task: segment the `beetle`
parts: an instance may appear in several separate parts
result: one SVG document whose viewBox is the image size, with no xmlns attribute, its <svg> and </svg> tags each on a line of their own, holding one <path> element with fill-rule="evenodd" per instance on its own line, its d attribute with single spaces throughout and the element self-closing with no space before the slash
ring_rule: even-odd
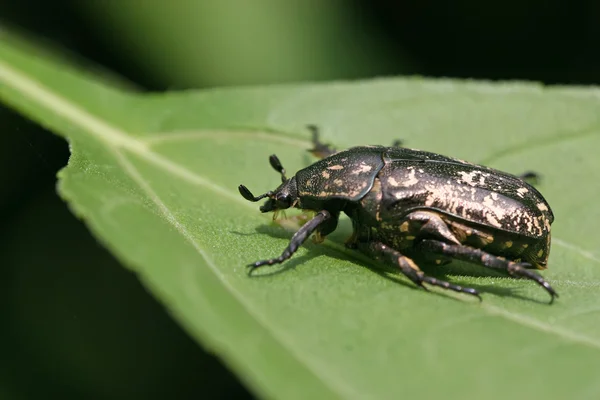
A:
<svg viewBox="0 0 600 400">
<path fill-rule="evenodd" d="M 287 179 L 285 170 L 276 155 L 269 156 L 270 165 L 281 175 L 281 184 L 274 190 L 255 197 L 245 185 L 239 185 L 239 192 L 247 200 L 253 202 L 268 199 L 259 209 L 264 213 L 294 208 L 315 212 L 314 216 L 295 233 L 281 256 L 249 264 L 250 272 L 262 266 L 281 263 L 290 258 L 310 235 L 315 233 L 315 241 L 319 242 L 336 229 L 340 213 L 344 213 L 352 220 L 353 232 L 346 242 L 347 247 L 359 250 L 375 260 L 393 265 L 418 286 L 425 289 L 424 283 L 480 297 L 478 291 L 426 275 L 413 259 L 418 258 L 440 265 L 459 260 L 475 263 L 513 277 L 531 279 L 550 293 L 552 303 L 558 294 L 544 278 L 532 270 L 546 268 L 551 244 L 551 225 L 554 219 L 553 211 L 540 192 L 525 181 L 536 176 L 530 173 L 518 176 L 435 153 L 401 147 L 400 142 L 390 146 L 360 146 L 338 151 L 321 141 L 316 126 L 308 126 L 312 130 L 313 154 L 321 159 Z"/>
</svg>

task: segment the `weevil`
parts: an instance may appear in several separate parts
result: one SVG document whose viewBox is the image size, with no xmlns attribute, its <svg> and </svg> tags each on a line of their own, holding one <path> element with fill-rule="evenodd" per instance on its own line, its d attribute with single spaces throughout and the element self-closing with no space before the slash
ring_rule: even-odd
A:
<svg viewBox="0 0 600 400">
<path fill-rule="evenodd" d="M 375 260 L 393 265 L 420 288 L 427 284 L 480 297 L 476 289 L 457 285 L 425 274 L 413 259 L 419 257 L 441 266 L 456 259 L 471 262 L 503 273 L 512 277 L 530 279 L 542 287 L 551 295 L 551 303 L 558 295 L 549 283 L 533 270 L 546 268 L 551 246 L 551 228 L 554 218 L 551 208 L 540 192 L 526 181 L 537 177 L 529 172 L 519 176 L 436 153 L 406 148 L 397 142 L 392 146 L 360 146 L 338 151 L 321 141 L 316 127 L 309 126 L 313 134 L 313 154 L 321 159 L 288 178 L 278 156 L 269 156 L 270 165 L 281 175 L 281 184 L 274 190 L 255 197 L 245 185 L 239 185 L 239 192 L 247 200 L 254 202 L 267 199 L 259 210 L 264 213 L 294 208 L 311 211 L 316 214 L 296 232 L 280 256 L 248 265 L 253 270 L 262 266 L 281 263 L 290 258 L 312 233 L 320 241 L 335 230 L 342 212 L 352 220 L 353 232 L 346 242 L 347 247 L 359 250 Z"/>
</svg>

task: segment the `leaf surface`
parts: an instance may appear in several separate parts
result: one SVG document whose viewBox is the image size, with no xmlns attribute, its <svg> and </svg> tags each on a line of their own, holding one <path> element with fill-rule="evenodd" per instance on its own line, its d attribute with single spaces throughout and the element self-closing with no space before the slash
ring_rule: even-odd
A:
<svg viewBox="0 0 600 400">
<path fill-rule="evenodd" d="M 0 44 L 0 99 L 70 141 L 72 156 L 68 165 L 59 175 L 59 193 L 102 243 L 136 273 L 195 339 L 223 358 L 251 388 L 266 398 L 399 398 L 407 396 L 461 398 L 597 398 L 600 388 L 600 330 L 599 315 L 600 263 L 597 230 L 600 171 L 600 90 L 577 88 L 548 88 L 528 83 L 495 83 L 444 80 L 394 79 L 138 95 L 119 91 L 59 60 L 38 56 L 28 48 L 6 42 Z M 386 144 L 400 138 L 410 147 L 443 153 L 516 173 L 532 169 L 543 174 L 541 189 L 556 215 L 549 269 L 544 273 L 561 296 L 553 306 L 546 305 L 547 295 L 533 283 L 495 276 L 475 267 L 444 267 L 450 281 L 480 289 L 484 303 L 433 289 L 432 294 L 416 289 L 398 274 L 388 273 L 341 245 L 351 230 L 347 219 L 324 245 L 306 244 L 291 261 L 249 279 L 244 266 L 250 262 L 280 254 L 291 236 L 239 196 L 236 185 L 243 183 L 256 193 L 275 188 L 279 179 L 269 166 L 266 157 L 276 152 L 290 173 L 313 161 L 305 152 L 310 146 L 306 123 L 320 125 L 324 139 L 341 148 L 358 144 Z"/>
</svg>

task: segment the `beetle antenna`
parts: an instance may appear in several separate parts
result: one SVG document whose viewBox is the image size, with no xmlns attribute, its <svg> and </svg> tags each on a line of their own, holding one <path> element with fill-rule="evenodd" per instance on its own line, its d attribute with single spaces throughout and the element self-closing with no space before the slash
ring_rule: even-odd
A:
<svg viewBox="0 0 600 400">
<path fill-rule="evenodd" d="M 255 197 L 247 187 L 243 185 L 239 185 L 238 189 L 241 195 L 247 200 L 252 202 L 256 202 L 266 197 L 269 197 L 273 195 L 273 192 L 270 191 L 263 194 L 259 196 Z"/>
<path fill-rule="evenodd" d="M 281 174 L 282 183 L 283 182 L 287 181 L 286 175 L 285 177 L 286 172 L 277 156 L 273 154 L 269 158 L 270 165 L 279 173 Z"/>
</svg>

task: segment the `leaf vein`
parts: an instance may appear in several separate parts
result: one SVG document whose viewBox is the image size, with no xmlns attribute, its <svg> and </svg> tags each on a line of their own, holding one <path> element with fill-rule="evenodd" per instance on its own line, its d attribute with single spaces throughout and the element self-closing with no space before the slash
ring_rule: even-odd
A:
<svg viewBox="0 0 600 400">
<path fill-rule="evenodd" d="M 224 135 L 232 137 L 252 138 L 295 146 L 309 148 L 311 143 L 307 140 L 304 140 L 281 134 L 277 135 L 264 131 L 260 131 L 255 130 L 208 130 L 186 131 L 164 132 L 151 134 L 141 140 L 146 144 L 154 145 L 171 142 L 184 141 L 208 138 L 212 139 L 216 139 Z"/>
<path fill-rule="evenodd" d="M 337 377 L 332 376 L 330 369 L 315 365 L 315 363 L 310 361 L 295 350 L 290 340 L 286 339 L 283 331 L 277 329 L 258 313 L 254 308 L 249 306 L 249 302 L 244 300 L 243 296 L 225 277 L 214 263 L 208 254 L 200 245 L 184 225 L 179 221 L 135 167 L 119 150 L 109 147 L 115 155 L 119 163 L 127 173 L 146 194 L 158 208 L 163 216 L 196 251 L 206 263 L 214 275 L 218 277 L 223 286 L 237 301 L 246 312 L 252 316 L 255 321 L 261 325 L 265 332 L 270 332 L 273 337 L 288 349 L 289 353 L 315 375 L 316 380 L 322 382 L 324 387 L 329 387 L 340 395 L 340 397 L 346 397 L 352 394 L 356 394 L 355 390 L 348 390 L 347 383 Z M 321 378 L 324 376 L 329 376 L 326 381 Z M 331 382 L 336 383 L 331 387 Z"/>
</svg>

